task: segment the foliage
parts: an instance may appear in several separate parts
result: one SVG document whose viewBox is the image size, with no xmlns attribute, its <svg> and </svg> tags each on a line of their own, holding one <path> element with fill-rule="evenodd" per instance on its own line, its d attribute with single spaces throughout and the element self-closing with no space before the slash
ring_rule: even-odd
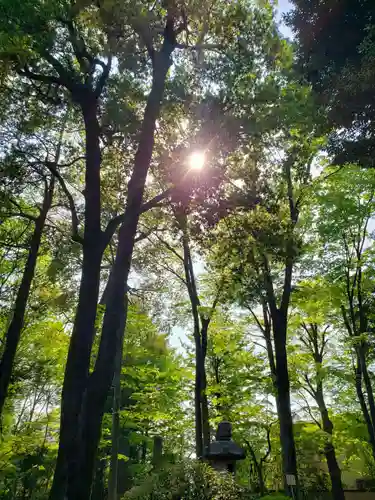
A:
<svg viewBox="0 0 375 500">
<path fill-rule="evenodd" d="M 128 500 L 133 499 L 145 500 L 150 499 L 180 498 L 206 500 L 223 500 L 249 498 L 241 488 L 235 483 L 230 475 L 224 474 L 219 474 L 205 464 L 196 464 L 187 462 L 183 462 L 170 468 L 154 474 L 146 481 L 141 485 L 130 490 L 123 498 Z"/>
<path fill-rule="evenodd" d="M 125 499 L 245 499 L 286 488 L 284 473 L 298 474 L 301 490 L 313 495 L 335 488 L 327 451 L 335 450 L 341 483 L 353 487 L 357 478 L 373 479 L 375 470 L 374 325 L 375 262 L 374 257 L 375 174 L 374 165 L 374 9 L 371 1 L 295 1 L 288 21 L 295 31 L 295 43 L 285 40 L 277 27 L 274 2 L 171 0 L 104 1 L 0 0 L 0 179 L 0 360 L 7 359 L 10 376 L 0 427 L 0 499 L 38 500 L 49 497 L 60 445 L 74 443 L 67 465 L 70 484 L 57 487 L 58 495 L 82 482 L 70 480 L 92 460 L 84 495 L 69 493 L 72 500 L 114 500 L 117 494 Z M 238 465 L 235 479 L 196 460 L 200 429 L 213 439 L 218 424 L 225 419 L 233 423 L 233 438 L 248 454 Z M 10 327 L 18 314 L 11 356 L 6 356 Z M 50 204 L 40 227 L 46 193 L 51 193 Z M 24 287 L 32 247 L 36 259 Z M 285 497 L 271 494 L 262 498 L 280 500 Z M 32 246 L 37 227 L 41 240 Z M 67 414 L 75 423 L 64 427 Z M 201 157 L 201 170 L 192 160 Z"/>
</svg>

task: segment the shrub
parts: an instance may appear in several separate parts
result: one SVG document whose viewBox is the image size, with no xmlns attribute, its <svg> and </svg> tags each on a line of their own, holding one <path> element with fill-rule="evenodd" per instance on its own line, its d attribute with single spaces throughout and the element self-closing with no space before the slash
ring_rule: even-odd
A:
<svg viewBox="0 0 375 500">
<path fill-rule="evenodd" d="M 195 462 L 183 462 L 160 471 L 149 476 L 147 480 L 125 493 L 122 500 L 237 500 L 235 499 L 244 500 L 249 498 L 243 489 L 236 484 L 233 478 L 230 474 L 219 474 L 207 465 Z"/>
</svg>

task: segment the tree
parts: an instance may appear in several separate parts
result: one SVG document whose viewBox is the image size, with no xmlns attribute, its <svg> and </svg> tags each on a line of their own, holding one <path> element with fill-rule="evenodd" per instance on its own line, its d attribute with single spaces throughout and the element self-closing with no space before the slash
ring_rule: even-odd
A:
<svg viewBox="0 0 375 500">
<path fill-rule="evenodd" d="M 64 117 L 57 136 L 50 139 L 55 142 L 49 169 L 45 168 L 46 160 L 33 156 L 33 150 L 38 149 L 35 145 L 35 136 L 29 136 L 26 140 L 26 144 L 22 144 L 22 135 L 16 137 L 20 149 L 25 148 L 21 151 L 10 151 L 8 156 L 3 160 L 3 170 L 6 176 L 10 169 L 14 169 L 9 183 L 4 183 L 2 192 L 4 213 L 4 217 L 24 217 L 35 226 L 30 236 L 28 252 L 21 281 L 14 302 L 12 317 L 4 337 L 4 344 L 1 355 L 0 366 L 0 415 L 1 417 L 11 380 L 15 357 L 25 320 L 25 315 L 40 248 L 48 214 L 52 205 L 55 188 L 55 175 L 49 171 L 55 168 L 59 161 L 63 142 L 66 121 Z M 41 202 L 30 210 L 27 206 L 27 183 L 24 189 L 26 193 L 26 199 L 20 198 L 17 202 L 11 191 L 20 177 L 25 175 L 29 176 L 28 184 L 31 178 L 37 187 L 42 186 Z M 31 162 L 30 156 L 34 159 Z M 31 212 L 36 211 L 35 215 Z"/>
<path fill-rule="evenodd" d="M 332 325 L 329 321 L 329 302 L 324 300 L 323 290 L 320 283 L 306 283 L 305 285 L 301 284 L 299 290 L 296 301 L 298 312 L 293 320 L 299 333 L 297 335 L 302 348 L 301 355 L 305 351 L 308 356 L 307 364 L 300 360 L 301 365 L 298 369 L 302 378 L 301 384 L 307 395 L 313 399 L 318 408 L 320 415 L 320 421 L 313 418 L 325 435 L 324 451 L 331 481 L 333 498 L 343 500 L 344 494 L 340 467 L 338 463 L 333 437 L 334 426 L 327 407 L 324 385 L 329 371 L 329 365 L 327 365 L 327 351 L 334 351 L 331 342 L 331 331 Z"/>
<path fill-rule="evenodd" d="M 306 158 L 306 149 L 298 160 L 298 149 L 291 150 L 281 164 L 281 178 L 283 184 L 273 187 L 281 195 L 277 201 L 267 206 L 267 200 L 261 204 L 252 212 L 235 215 L 223 223 L 221 232 L 217 236 L 217 253 L 229 262 L 232 275 L 229 294 L 250 311 L 262 333 L 266 344 L 272 377 L 274 382 L 280 427 L 280 439 L 283 451 L 283 467 L 285 475 L 290 474 L 297 475 L 297 468 L 293 432 L 286 347 L 287 337 L 288 312 L 292 289 L 292 273 L 301 248 L 301 240 L 296 226 L 299 219 L 301 188 L 307 181 L 310 159 Z M 296 180 L 301 182 L 298 188 L 293 186 L 292 165 L 296 170 Z M 254 307 L 259 304 L 264 318 L 259 319 Z"/>
<path fill-rule="evenodd" d="M 322 114 L 325 118 L 326 129 L 330 132 L 333 126 L 329 150 L 334 156 L 334 164 L 357 163 L 367 168 L 374 166 L 373 158 L 374 144 L 374 115 L 372 106 L 374 81 L 373 65 L 374 61 L 374 6 L 372 1 L 355 2 L 349 0 L 345 2 L 337 1 L 312 2 L 301 0 L 293 0 L 294 9 L 288 16 L 289 23 L 296 35 L 297 61 L 302 78 L 312 85 L 317 97 L 317 103 L 322 106 Z M 342 37 L 344 31 L 346 36 Z"/>
<path fill-rule="evenodd" d="M 324 263 L 326 275 L 334 286 L 334 301 L 337 312 L 341 317 L 341 324 L 346 330 L 354 355 L 353 365 L 357 395 L 368 430 L 370 442 L 374 451 L 374 400 L 372 382 L 368 370 L 370 324 L 369 307 L 372 302 L 373 276 L 371 251 L 367 246 L 372 237 L 368 229 L 369 221 L 373 214 L 374 206 L 373 175 L 372 171 L 364 173 L 355 166 L 349 166 L 344 170 L 338 172 L 332 177 L 323 178 L 316 186 L 316 194 L 319 204 L 319 215 L 318 230 L 330 259 L 330 263 Z M 353 187 L 354 178 L 357 186 Z M 365 398 L 363 388 L 366 394 Z"/>
</svg>

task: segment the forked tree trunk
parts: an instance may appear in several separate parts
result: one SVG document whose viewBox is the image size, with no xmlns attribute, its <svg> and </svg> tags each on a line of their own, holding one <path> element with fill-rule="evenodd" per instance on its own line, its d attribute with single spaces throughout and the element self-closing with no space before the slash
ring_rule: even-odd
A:
<svg viewBox="0 0 375 500">
<path fill-rule="evenodd" d="M 76 476 L 78 468 L 78 451 L 80 447 L 80 418 L 84 394 L 87 386 L 92 348 L 95 331 L 95 325 L 100 278 L 100 270 L 103 250 L 102 235 L 100 223 L 101 208 L 100 191 L 100 177 L 101 155 L 99 139 L 100 129 L 97 117 L 97 99 L 93 97 L 87 99 L 82 105 L 82 109 L 85 126 L 86 148 L 85 193 L 85 223 L 83 243 L 83 260 L 78 302 L 69 348 L 62 393 L 59 449 L 53 482 L 50 494 L 50 500 L 60 500 L 65 498 L 67 483 L 72 482 Z"/>
<path fill-rule="evenodd" d="M 73 476 L 69 478 L 68 489 L 68 500 L 89 500 L 90 496 L 94 465 L 101 433 L 101 426 L 105 403 L 113 380 L 117 345 L 126 325 L 127 308 L 125 297 L 136 233 L 141 209 L 146 178 L 150 164 L 154 142 L 155 123 L 159 115 L 164 91 L 166 76 L 171 64 L 171 55 L 175 46 L 165 35 L 163 46 L 160 51 L 154 55 L 154 66 L 152 87 L 146 106 L 139 145 L 136 155 L 134 169 L 128 188 L 128 197 L 123 223 L 119 232 L 119 241 L 111 280 L 109 284 L 107 305 L 104 317 L 99 350 L 94 370 L 90 376 L 83 404 L 80 439 L 77 448 L 77 465 Z"/>
<path fill-rule="evenodd" d="M 45 225 L 46 218 L 52 202 L 55 180 L 52 175 L 49 185 L 45 189 L 43 203 L 39 215 L 35 220 L 34 230 L 30 242 L 30 247 L 21 282 L 19 287 L 14 305 L 13 316 L 5 336 L 5 345 L 0 362 L 0 420 L 1 418 L 12 375 L 15 358 L 21 335 L 24 324 L 26 309 L 37 262 L 38 254 Z"/>
</svg>

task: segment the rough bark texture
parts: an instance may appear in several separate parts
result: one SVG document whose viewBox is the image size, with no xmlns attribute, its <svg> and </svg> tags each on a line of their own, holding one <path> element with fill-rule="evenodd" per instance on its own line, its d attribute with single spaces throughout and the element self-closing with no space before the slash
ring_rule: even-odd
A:
<svg viewBox="0 0 375 500">
<path fill-rule="evenodd" d="M 113 398 L 112 419 L 111 442 L 112 446 L 111 451 L 111 456 L 109 480 L 108 491 L 108 500 L 117 500 L 118 470 L 118 458 L 119 448 L 120 426 L 121 393 L 121 374 L 123 351 L 123 339 L 121 335 L 117 348 L 115 372 L 113 382 Z"/>
<path fill-rule="evenodd" d="M 282 459 L 284 475 L 293 475 L 297 478 L 297 468 L 296 453 L 293 430 L 293 423 L 290 398 L 290 387 L 287 358 L 286 343 L 286 334 L 287 318 L 278 311 L 277 317 L 273 321 L 273 329 L 275 349 L 276 374 L 277 400 L 277 406 L 280 428 L 280 440 L 282 451 Z M 290 497 L 296 494 L 286 483 L 286 479 L 284 479 L 285 483 L 285 489 Z"/>
<path fill-rule="evenodd" d="M 97 98 L 92 98 L 83 103 L 82 108 L 85 126 L 86 146 L 85 199 L 85 223 L 83 245 L 83 259 L 81 280 L 76 314 L 69 349 L 62 392 L 59 448 L 53 483 L 50 494 L 50 499 L 57 500 L 64 498 L 67 484 L 72 482 L 76 476 L 78 467 L 78 453 L 81 437 L 79 433 L 81 426 L 80 418 L 84 394 L 87 386 L 91 354 L 95 331 L 95 325 L 100 277 L 100 268 L 103 250 L 102 235 L 100 224 L 101 201 L 100 196 L 100 176 L 101 154 L 99 140 L 100 129 L 97 117 Z"/>
<path fill-rule="evenodd" d="M 0 363 L 0 418 L 1 418 L 8 390 L 10 383 L 17 349 L 24 324 L 26 310 L 31 287 L 35 272 L 38 254 L 41 242 L 46 219 L 49 210 L 51 206 L 53 195 L 55 180 L 53 176 L 48 186 L 46 185 L 42 207 L 39 215 L 36 219 L 33 233 L 30 243 L 30 247 L 21 282 L 17 294 L 14 306 L 13 316 L 5 336 L 5 344 Z"/>
<path fill-rule="evenodd" d="M 83 403 L 79 451 L 74 476 L 69 479 L 68 490 L 68 500 L 88 500 L 90 496 L 94 465 L 101 432 L 101 425 L 105 403 L 113 378 L 116 353 L 119 336 L 122 336 L 125 327 L 127 310 L 125 295 L 139 216 L 140 216 L 145 182 L 153 151 L 155 124 L 159 114 L 164 91 L 165 79 L 171 63 L 171 54 L 175 45 L 165 36 L 162 48 L 154 57 L 153 85 L 146 106 L 139 144 L 135 159 L 135 163 L 132 176 L 129 183 L 127 205 L 124 217 L 124 221 L 119 231 L 119 241 L 111 280 L 108 291 L 108 300 L 104 318 L 99 350 L 94 370 L 90 376 Z"/>
</svg>

